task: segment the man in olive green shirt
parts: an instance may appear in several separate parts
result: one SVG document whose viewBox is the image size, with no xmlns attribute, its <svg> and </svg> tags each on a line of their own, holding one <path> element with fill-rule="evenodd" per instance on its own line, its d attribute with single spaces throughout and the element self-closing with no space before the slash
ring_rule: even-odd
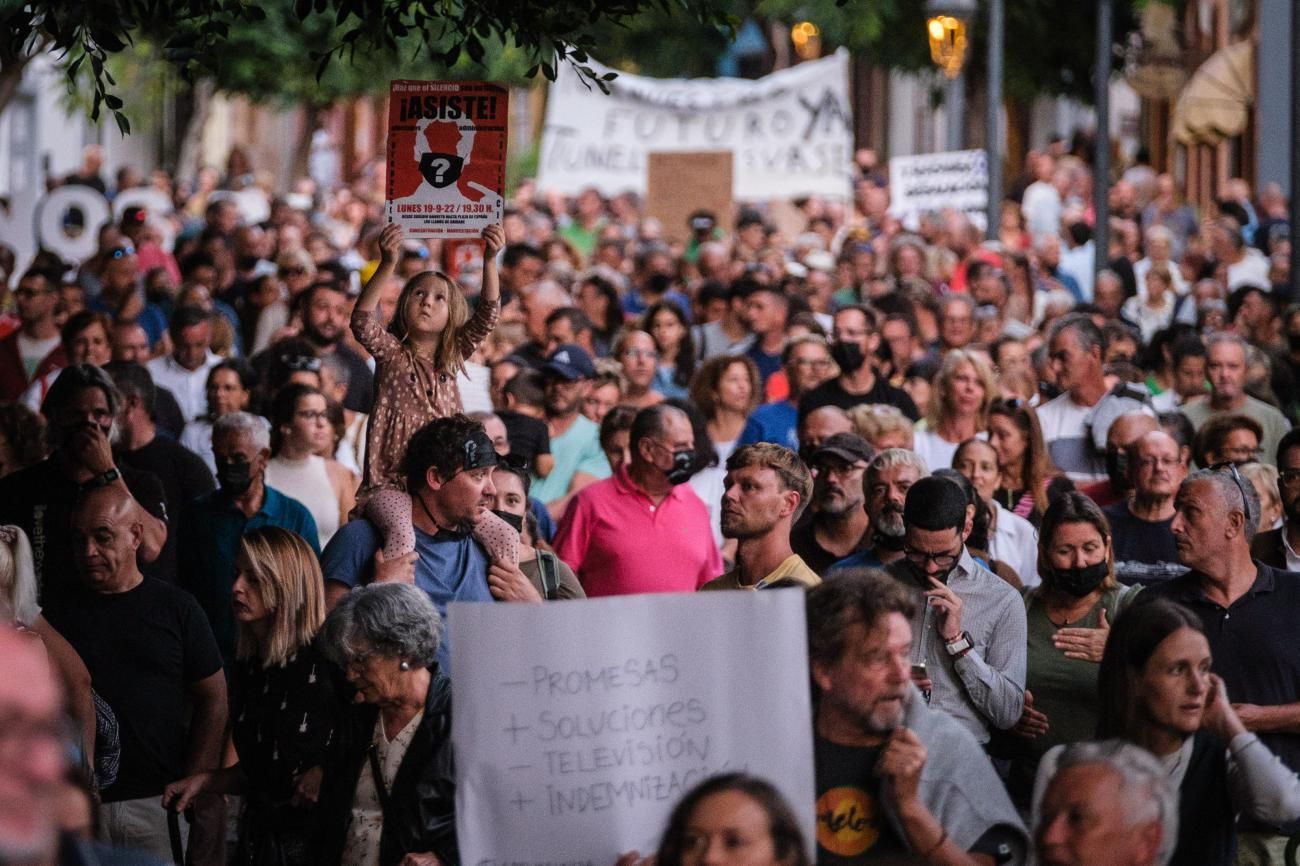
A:
<svg viewBox="0 0 1300 866">
<path fill-rule="evenodd" d="M 727 473 L 722 504 L 721 529 L 724 537 L 737 539 L 736 565 L 732 570 L 704 585 L 701 590 L 762 589 L 787 580 L 810 587 L 821 580 L 790 547 L 790 529 L 812 494 L 812 480 L 807 468 L 794 451 L 773 443 L 757 443 L 738 448 L 727 461 Z"/>
<path fill-rule="evenodd" d="M 1261 451 L 1257 459 L 1275 466 L 1277 445 L 1291 426 L 1290 421 L 1275 407 L 1249 396 L 1245 391 L 1248 344 L 1235 334 L 1217 333 L 1207 338 L 1207 374 L 1211 384 L 1211 394 L 1207 400 L 1183 405 L 1179 409 L 1191 422 L 1198 431 L 1212 417 L 1227 414 L 1240 414 L 1254 419 L 1263 429 L 1263 440 L 1259 443 Z"/>
</svg>

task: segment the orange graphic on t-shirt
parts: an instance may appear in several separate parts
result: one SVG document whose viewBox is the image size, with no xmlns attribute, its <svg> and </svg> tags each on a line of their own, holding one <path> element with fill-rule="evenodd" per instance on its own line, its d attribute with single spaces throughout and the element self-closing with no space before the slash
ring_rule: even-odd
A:
<svg viewBox="0 0 1300 866">
<path fill-rule="evenodd" d="M 833 854 L 845 857 L 857 856 L 872 848 L 879 837 L 878 815 L 875 803 L 865 790 L 851 787 L 836 787 L 825 792 L 816 803 L 817 827 L 817 840 L 820 847 Z"/>
</svg>

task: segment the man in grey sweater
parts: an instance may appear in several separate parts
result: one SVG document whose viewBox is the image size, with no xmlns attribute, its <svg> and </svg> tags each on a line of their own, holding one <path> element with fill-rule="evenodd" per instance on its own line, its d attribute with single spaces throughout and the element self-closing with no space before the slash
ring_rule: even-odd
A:
<svg viewBox="0 0 1300 866">
<path fill-rule="evenodd" d="M 947 714 L 926 705 L 910 676 L 914 602 L 901 583 L 876 570 L 845 570 L 808 592 L 807 607 L 810 665 L 815 692 L 815 751 L 817 803 L 817 863 L 821 866 L 840 866 L 879 861 L 882 856 L 909 854 L 918 863 L 968 866 L 1024 863 L 1028 844 L 1025 828 L 985 754 L 970 730 Z"/>
</svg>

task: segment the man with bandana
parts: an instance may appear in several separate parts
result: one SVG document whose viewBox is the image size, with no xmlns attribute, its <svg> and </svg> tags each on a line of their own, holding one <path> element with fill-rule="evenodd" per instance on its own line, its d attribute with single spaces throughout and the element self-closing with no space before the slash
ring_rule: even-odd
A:
<svg viewBox="0 0 1300 866">
<path fill-rule="evenodd" d="M 496 494 L 492 476 L 499 457 L 482 425 L 460 414 L 428 422 L 409 443 L 404 468 L 416 540 L 414 552 L 393 561 L 384 560 L 381 533 L 367 518 L 350 520 L 335 534 L 321 556 L 327 603 L 331 607 L 354 587 L 374 582 L 397 581 L 411 583 L 425 591 L 443 616 L 450 602 L 488 602 L 499 600 L 541 601 L 540 595 L 515 563 L 493 558 L 471 530 L 485 516 Z M 445 638 L 439 651 L 439 664 L 449 664 L 449 642 Z"/>
<path fill-rule="evenodd" d="M 41 407 L 48 424 L 48 433 L 53 447 L 49 458 L 0 480 L 0 523 L 20 526 L 32 542 L 34 566 L 43 604 L 76 586 L 70 519 L 78 499 L 87 491 L 106 486 L 122 487 L 142 510 L 140 517 L 143 534 L 137 555 L 141 564 L 154 562 L 164 546 L 168 531 L 164 489 L 154 473 L 116 465 L 111 447 L 116 439 L 116 418 L 123 402 L 110 377 L 94 365 L 80 364 L 65 368 L 49 390 Z"/>
<path fill-rule="evenodd" d="M 970 731 L 981 744 L 988 744 L 993 729 L 1008 730 L 1018 722 L 1023 709 L 1027 646 L 1027 628 L 1024 604 L 1016 590 L 974 560 L 964 544 L 971 531 L 974 513 L 961 488 L 950 480 L 928 476 L 917 481 L 907 492 L 903 514 L 905 529 L 901 558 L 889 567 L 892 574 L 914 595 L 918 610 L 912 620 L 914 677 L 934 708 L 945 711 Z"/>
<path fill-rule="evenodd" d="M 688 415 L 673 406 L 662 404 L 642 409 L 635 417 L 630 433 L 631 460 L 612 477 L 586 487 L 575 495 L 559 524 L 553 548 L 578 577 L 589 597 L 656 592 L 691 592 L 722 573 L 722 562 L 713 538 L 708 509 L 686 482 L 695 467 L 695 437 Z"/>
</svg>

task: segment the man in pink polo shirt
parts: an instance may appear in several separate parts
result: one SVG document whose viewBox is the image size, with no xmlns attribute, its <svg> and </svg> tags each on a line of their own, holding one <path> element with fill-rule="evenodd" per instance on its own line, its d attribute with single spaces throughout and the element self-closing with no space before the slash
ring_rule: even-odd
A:
<svg viewBox="0 0 1300 866">
<path fill-rule="evenodd" d="M 723 565 L 713 540 L 708 509 L 685 481 L 690 477 L 694 458 L 694 437 L 690 420 L 680 409 L 660 404 L 639 411 L 630 432 L 631 461 L 611 478 L 589 485 L 574 496 L 559 525 L 553 549 L 574 571 L 589 597 L 657 592 L 692 592 L 719 574 Z"/>
</svg>

